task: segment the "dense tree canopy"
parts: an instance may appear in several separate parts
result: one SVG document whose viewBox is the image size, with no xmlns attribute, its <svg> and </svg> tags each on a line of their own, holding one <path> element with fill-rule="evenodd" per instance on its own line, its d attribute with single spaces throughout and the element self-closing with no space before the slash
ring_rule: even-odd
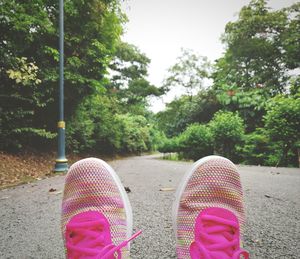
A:
<svg viewBox="0 0 300 259">
<path fill-rule="evenodd" d="M 11 1 L 3 0 L 0 5 L 1 16 L 0 21 L 0 60 L 1 122 L 4 127 L 1 135 L 2 139 L 1 144 L 7 147 L 12 147 L 16 144 L 20 145 L 20 141 L 13 143 L 19 132 L 23 134 L 22 139 L 26 138 L 25 133 L 44 136 L 54 129 L 57 115 L 58 63 L 58 1 L 41 0 L 37 1 Z M 103 93 L 105 90 L 104 85 L 107 68 L 114 52 L 121 33 L 124 17 L 120 10 L 118 1 L 113 0 L 109 1 L 95 0 L 65 1 L 65 107 L 67 118 L 72 114 L 77 106 L 85 96 L 94 92 Z M 24 77 L 25 73 L 32 76 L 31 83 Z M 19 79 L 15 78 L 16 73 L 23 75 Z M 34 70 L 29 68 L 34 66 Z"/>
<path fill-rule="evenodd" d="M 67 124 L 66 131 L 68 152 L 113 154 L 118 153 L 138 153 L 158 149 L 163 152 L 178 152 L 181 158 L 192 159 L 215 153 L 226 156 L 237 162 L 271 165 L 295 166 L 300 152 L 299 140 L 300 52 L 300 2 L 279 10 L 269 9 L 267 0 L 253 0 L 240 10 L 237 20 L 227 24 L 222 39 L 225 49 L 223 55 L 212 64 L 207 58 L 189 49 L 183 49 L 173 66 L 168 71 L 161 87 L 151 84 L 148 79 L 148 67 L 151 61 L 140 49 L 120 40 L 127 17 L 121 12 L 119 0 L 65 0 L 65 83 L 65 112 Z M 52 150 L 56 132 L 58 89 L 58 1 L 48 0 L 26 1 L 15 1 L 1 0 L 0 6 L 0 98 L 1 150 L 9 151 L 27 148 Z M 169 90 L 185 93 L 166 105 L 166 109 L 155 115 L 149 110 L 148 97 L 164 95 Z"/>
<path fill-rule="evenodd" d="M 275 11 L 268 9 L 266 0 L 252 0 L 248 6 L 243 7 L 236 22 L 230 22 L 226 25 L 225 32 L 223 36 L 223 42 L 227 47 L 225 55 L 219 59 L 216 65 L 217 70 L 214 74 L 215 86 L 222 86 L 223 84 L 234 85 L 245 90 L 250 89 L 261 88 L 271 95 L 284 92 L 287 85 L 289 76 L 286 71 L 299 67 L 299 60 L 295 54 L 299 54 L 299 38 L 299 3 L 285 9 Z"/>
<path fill-rule="evenodd" d="M 202 123 L 207 122 L 212 118 L 214 113 L 219 110 L 221 106 L 216 97 L 216 93 L 210 90 L 203 90 L 198 92 L 198 94 L 193 96 L 192 101 L 190 96 L 183 96 L 167 104 L 166 109 L 156 115 L 158 123 L 159 128 L 164 131 L 167 136 L 171 137 L 179 134 L 184 131 L 189 124 L 198 122 Z"/>
<path fill-rule="evenodd" d="M 299 131 L 297 108 L 299 104 L 300 37 L 300 4 L 296 3 L 289 7 L 278 10 L 273 10 L 269 8 L 266 0 L 252 0 L 248 5 L 242 8 L 236 21 L 227 23 L 222 39 L 225 46 L 225 53 L 214 63 L 212 77 L 213 81 L 210 87 L 203 89 L 190 98 L 191 91 L 186 95 L 167 104 L 166 110 L 158 113 L 157 120 L 160 128 L 170 139 L 164 140 L 165 145 L 160 145 L 160 150 L 170 152 L 179 152 L 183 157 L 195 159 L 197 155 L 188 151 L 182 141 L 183 136 L 189 136 L 185 139 L 194 139 L 190 144 L 190 149 L 197 150 L 200 145 L 207 144 L 204 140 L 205 136 L 210 134 L 213 136 L 214 148 L 212 152 L 226 156 L 237 162 L 243 162 L 270 165 L 297 165 L 297 153 L 299 149 L 299 137 L 295 130 Z M 169 70 L 175 75 L 167 78 L 173 87 L 183 86 L 192 89 L 202 81 L 205 74 L 192 73 L 195 64 L 201 63 L 203 59 L 198 55 L 186 55 L 187 59 L 181 59 Z M 204 131 L 204 125 L 189 127 L 194 123 L 208 124 Z M 195 138 L 191 129 L 198 134 Z M 281 97 L 271 98 L 278 95 Z"/>
</svg>

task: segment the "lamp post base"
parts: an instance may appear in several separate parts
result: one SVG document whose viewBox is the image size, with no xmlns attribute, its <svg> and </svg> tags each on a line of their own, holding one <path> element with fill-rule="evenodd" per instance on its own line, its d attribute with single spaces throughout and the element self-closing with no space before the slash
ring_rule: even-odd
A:
<svg viewBox="0 0 300 259">
<path fill-rule="evenodd" d="M 57 159 L 55 165 L 54 172 L 57 173 L 66 172 L 68 169 L 68 160 L 66 159 Z"/>
</svg>

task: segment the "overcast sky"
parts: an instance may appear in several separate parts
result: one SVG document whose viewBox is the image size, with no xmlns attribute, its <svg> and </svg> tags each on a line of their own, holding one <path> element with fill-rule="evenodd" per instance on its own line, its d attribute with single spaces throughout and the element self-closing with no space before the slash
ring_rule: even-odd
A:
<svg viewBox="0 0 300 259">
<path fill-rule="evenodd" d="M 129 21 L 125 27 L 125 33 L 122 40 L 135 45 L 152 60 L 149 69 L 149 81 L 159 87 L 166 75 L 166 70 L 175 63 L 177 55 L 179 56 L 181 48 L 190 48 L 213 61 L 221 56 L 223 51 L 223 47 L 220 41 L 220 37 L 224 30 L 226 23 L 237 19 L 237 15 L 241 8 L 249 3 L 249 0 L 126 0 L 122 6 L 129 19 Z M 298 1 L 295 0 L 269 0 L 269 7 L 277 9 L 288 6 Z M 152 100 L 152 110 L 156 112 L 163 109 L 164 106 L 162 100 Z M 173 92 L 163 99 L 167 102 L 179 95 L 179 93 Z"/>
</svg>

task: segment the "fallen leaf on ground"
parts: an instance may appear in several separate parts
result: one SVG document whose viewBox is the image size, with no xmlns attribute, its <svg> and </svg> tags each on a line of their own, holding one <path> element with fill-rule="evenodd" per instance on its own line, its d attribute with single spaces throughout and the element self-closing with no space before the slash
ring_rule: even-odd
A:
<svg viewBox="0 0 300 259">
<path fill-rule="evenodd" d="M 128 187 L 124 187 L 125 191 L 128 193 L 132 192 L 130 191 L 132 190 Z"/>
<path fill-rule="evenodd" d="M 56 189 L 53 188 L 49 189 L 49 192 L 54 192 L 58 190 Z"/>
<path fill-rule="evenodd" d="M 174 188 L 170 187 L 164 187 L 166 188 L 161 188 L 160 191 L 174 191 Z"/>
<path fill-rule="evenodd" d="M 282 201 L 282 199 L 278 198 L 268 195 L 264 195 L 265 197 L 270 198 L 277 200 Z"/>
</svg>

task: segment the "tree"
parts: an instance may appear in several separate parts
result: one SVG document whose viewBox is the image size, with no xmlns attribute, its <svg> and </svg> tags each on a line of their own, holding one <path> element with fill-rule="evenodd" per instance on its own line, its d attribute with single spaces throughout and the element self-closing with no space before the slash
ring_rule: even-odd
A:
<svg viewBox="0 0 300 259">
<path fill-rule="evenodd" d="M 9 124 L 1 124 L 2 145 L 1 149 L 11 145 L 8 140 L 18 140 L 15 146 L 20 148 L 21 138 L 30 141 L 32 134 L 41 133 L 45 135 L 54 131 L 57 118 L 58 70 L 58 1 L 47 0 L 31 1 L 14 1 L 2 0 L 0 6 L 0 95 L 1 111 L 0 120 Z M 88 94 L 101 93 L 105 91 L 106 74 L 107 68 L 112 58 L 118 41 L 122 32 L 122 24 L 125 20 L 120 8 L 118 0 L 76 0 L 72 1 L 65 1 L 65 110 L 67 119 L 73 114 L 77 106 Z M 30 67 L 32 63 L 37 68 L 36 77 L 40 83 L 30 79 L 26 83 L 24 77 L 19 83 L 15 73 L 21 72 L 20 60 L 26 60 L 25 66 Z M 32 146 L 36 146 L 33 141 Z"/>
<path fill-rule="evenodd" d="M 299 44 L 299 3 L 292 7 L 276 11 L 272 11 L 268 8 L 266 0 L 252 0 L 249 5 L 243 7 L 236 22 L 231 22 L 227 24 L 223 38 L 223 42 L 227 47 L 224 56 L 217 61 L 216 70 L 213 76 L 216 87 L 219 87 L 225 84 L 230 85 L 235 85 L 239 88 L 245 90 L 262 88 L 271 96 L 284 92 L 289 79 L 288 70 L 299 67 L 299 60 L 292 55 L 299 54 L 300 49 Z"/>
<path fill-rule="evenodd" d="M 156 118 L 159 129 L 163 131 L 168 137 L 172 137 L 178 135 L 183 132 L 189 123 L 191 123 L 190 116 L 192 110 L 195 103 L 190 101 L 189 97 L 184 95 L 179 98 L 174 100 L 166 105 L 166 110 L 159 112 L 156 116 Z"/>
<path fill-rule="evenodd" d="M 277 164 L 284 166 L 288 166 L 288 154 L 291 149 L 294 153 L 294 157 L 297 157 L 296 153 L 296 149 L 299 148 L 300 140 L 300 119 L 300 98 L 289 98 L 282 96 L 275 96 L 269 103 L 265 117 L 265 126 L 270 137 L 274 141 L 279 143 L 281 147 L 282 152 L 282 156 L 280 160 Z M 296 165 L 295 161 L 293 164 Z"/>
<path fill-rule="evenodd" d="M 203 88 L 204 79 L 209 77 L 211 65 L 207 58 L 197 54 L 191 50 L 185 49 L 181 49 L 181 55 L 177 59 L 177 61 L 168 71 L 169 74 L 165 80 L 164 87 L 169 88 L 176 87 L 183 88 L 187 94 L 191 98 L 193 94 Z"/>
<path fill-rule="evenodd" d="M 300 37 L 300 3 L 298 2 L 287 8 L 283 9 L 287 16 L 287 23 L 285 29 L 279 36 L 282 47 L 282 53 L 284 60 L 284 62 L 289 69 L 295 69 L 300 67 L 300 58 L 299 60 L 300 52 L 300 45 L 299 41 Z"/>
<path fill-rule="evenodd" d="M 193 159 L 195 161 L 203 157 L 213 154 L 213 135 L 209 127 L 205 125 L 195 124 L 191 124 L 178 138 L 179 146 L 178 150 L 183 158 L 189 159 Z"/>
<path fill-rule="evenodd" d="M 237 145 L 241 143 L 244 135 L 244 124 L 242 119 L 236 113 L 220 111 L 215 114 L 213 118 L 209 124 L 213 135 L 215 151 L 220 154 L 236 162 L 237 156 L 236 149 Z"/>
<path fill-rule="evenodd" d="M 255 128 L 263 126 L 262 118 L 265 113 L 265 107 L 267 102 L 270 97 L 268 93 L 263 89 L 253 89 L 245 90 L 234 85 L 227 85 L 225 84 L 214 91 L 217 99 L 223 107 L 221 107 L 225 110 L 232 111 L 232 112 L 237 111 L 245 122 L 247 132 L 251 132 L 255 130 Z"/>
<path fill-rule="evenodd" d="M 199 91 L 191 100 L 189 96 L 184 95 L 179 98 L 174 100 L 166 105 L 166 109 L 160 112 L 156 115 L 156 119 L 159 127 L 169 137 L 177 135 L 183 132 L 189 124 L 196 123 L 206 123 L 212 118 L 214 113 L 219 110 L 221 106 L 216 98 L 216 93 L 209 88 L 209 89 Z"/>
<path fill-rule="evenodd" d="M 52 139 L 57 135 L 44 129 L 41 125 L 38 125 L 34 122 L 36 109 L 45 107 L 47 103 L 44 99 L 44 95 L 40 92 L 42 87 L 41 85 L 41 81 L 38 77 L 39 68 L 35 64 L 34 62 L 28 62 L 26 57 L 16 58 L 15 63 L 12 68 L 6 71 L 7 75 L 6 75 L 13 83 L 6 93 L 2 88 L 0 98 L 3 101 L 0 108 L 1 113 L 0 120 L 1 129 L 0 148 L 2 150 L 14 151 L 23 147 L 23 145 L 37 146 L 41 146 L 48 141 Z"/>
<path fill-rule="evenodd" d="M 164 92 L 164 88 L 158 88 L 150 83 L 147 79 L 148 71 L 148 66 L 151 60 L 135 46 L 124 42 L 119 42 L 116 48 L 116 55 L 110 65 L 111 74 L 112 74 L 109 84 L 107 85 L 110 95 L 117 97 L 121 105 L 120 110 L 123 107 L 125 113 L 129 112 L 142 115 L 146 114 L 147 97 L 152 96 L 161 96 Z"/>
</svg>

